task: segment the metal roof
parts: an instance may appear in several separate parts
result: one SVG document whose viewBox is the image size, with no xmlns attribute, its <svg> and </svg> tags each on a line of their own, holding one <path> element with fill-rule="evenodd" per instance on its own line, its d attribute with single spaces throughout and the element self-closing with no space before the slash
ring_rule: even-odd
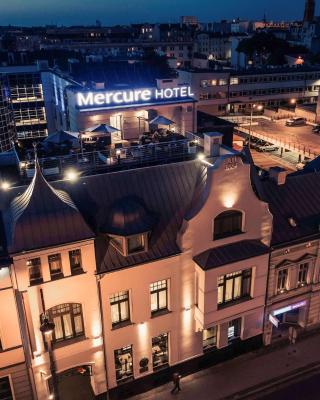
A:
<svg viewBox="0 0 320 400">
<path fill-rule="evenodd" d="M 269 247 L 265 245 L 259 240 L 245 240 L 229 244 L 228 244 L 208 250 L 198 255 L 193 258 L 196 263 L 204 270 L 209 270 L 214 268 L 248 259 L 259 256 L 265 254 L 269 253 Z"/>
<path fill-rule="evenodd" d="M 13 197 L 8 208 L 3 213 L 4 222 L 8 249 L 11 254 L 23 251 L 27 251 L 93 238 L 94 234 L 88 226 L 74 203 L 66 192 L 56 189 L 49 185 L 42 174 L 38 161 L 36 161 L 35 175 L 32 181 L 22 194 Z"/>
</svg>

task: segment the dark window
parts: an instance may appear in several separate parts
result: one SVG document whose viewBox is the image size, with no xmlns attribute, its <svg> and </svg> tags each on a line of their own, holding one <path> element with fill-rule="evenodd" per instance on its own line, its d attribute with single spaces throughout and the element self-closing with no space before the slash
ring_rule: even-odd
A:
<svg viewBox="0 0 320 400">
<path fill-rule="evenodd" d="M 130 345 L 114 351 L 115 362 L 116 376 L 117 383 L 119 383 L 127 380 L 132 378 L 133 376 L 133 362 L 132 349 L 132 345 Z"/>
<path fill-rule="evenodd" d="M 278 272 L 277 290 L 279 292 L 284 292 L 286 289 L 287 279 L 288 275 L 288 271 L 287 269 L 283 269 Z"/>
<path fill-rule="evenodd" d="M 154 370 L 168 365 L 169 360 L 168 349 L 168 334 L 166 333 L 152 338 L 152 350 L 153 364 L 153 368 Z"/>
<path fill-rule="evenodd" d="M 218 305 L 226 304 L 237 300 L 243 298 L 250 297 L 251 286 L 252 270 L 247 268 L 247 270 L 239 271 L 221 276 L 218 279 Z"/>
<path fill-rule="evenodd" d="M 308 273 L 309 265 L 308 263 L 302 263 L 304 264 L 300 264 L 299 268 L 298 283 L 299 286 L 307 284 L 307 277 Z"/>
<path fill-rule="evenodd" d="M 84 328 L 82 312 L 82 308 L 81 304 L 73 303 L 67 303 L 56 306 L 52 308 L 48 311 L 50 321 L 52 321 L 55 325 L 55 329 L 53 335 L 53 342 L 59 342 L 73 338 L 79 337 L 84 335 Z"/>
<path fill-rule="evenodd" d="M 51 278 L 54 279 L 63 276 L 62 271 L 61 255 L 59 254 L 53 254 L 55 255 L 50 255 L 48 256 L 48 260 L 50 271 Z"/>
<path fill-rule="evenodd" d="M 239 338 L 241 334 L 241 318 L 237 318 L 229 322 L 228 327 L 228 339 L 229 343 L 233 341 L 235 339 Z"/>
<path fill-rule="evenodd" d="M 41 266 L 41 262 L 40 258 L 35 258 L 27 261 L 27 265 L 29 269 L 29 273 L 30 285 L 35 284 L 41 283 L 43 282 Z"/>
<path fill-rule="evenodd" d="M 0 380 L 0 399 L 3 400 L 13 400 L 13 393 L 11 388 L 10 381 L 8 376 L 4 377 L 1 377 Z"/>
<path fill-rule="evenodd" d="M 137 252 L 144 251 L 145 247 L 145 242 L 144 235 L 134 235 L 136 236 L 132 236 L 127 239 L 128 250 L 128 254 L 132 254 Z"/>
<path fill-rule="evenodd" d="M 167 301 L 168 303 L 167 292 L 167 280 L 163 280 L 150 284 L 151 306 L 151 313 L 154 314 L 160 311 L 167 310 L 168 306 Z"/>
<path fill-rule="evenodd" d="M 225 238 L 234 235 L 240 234 L 242 231 L 242 213 L 238 211 L 227 211 L 218 215 L 214 220 L 214 230 L 213 239 L 215 240 Z"/>
<path fill-rule="evenodd" d="M 212 348 L 215 348 L 217 344 L 217 326 L 216 326 L 203 330 L 203 350 L 208 350 Z"/>
<path fill-rule="evenodd" d="M 114 294 L 110 296 L 111 314 L 112 326 L 116 326 L 120 324 L 130 322 L 130 317 L 129 296 L 129 292 L 127 291 L 123 291 Z"/>
<path fill-rule="evenodd" d="M 83 271 L 82 266 L 81 250 L 80 249 L 76 249 L 76 250 L 69 251 L 69 256 L 71 272 L 72 274 L 76 274 Z"/>
</svg>

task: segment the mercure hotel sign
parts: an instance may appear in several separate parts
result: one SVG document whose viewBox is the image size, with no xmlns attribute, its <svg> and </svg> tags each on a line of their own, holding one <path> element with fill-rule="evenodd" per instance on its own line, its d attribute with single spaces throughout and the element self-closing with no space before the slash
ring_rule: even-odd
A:
<svg viewBox="0 0 320 400">
<path fill-rule="evenodd" d="M 157 88 L 152 88 L 128 90 L 104 91 L 100 91 L 76 92 L 76 103 L 79 109 L 87 108 L 98 107 L 104 108 L 105 107 L 109 108 L 133 105 L 141 105 L 153 102 L 162 101 L 178 100 L 193 97 L 194 95 L 191 90 L 190 86 L 179 86 L 179 87 L 159 89 Z"/>
</svg>

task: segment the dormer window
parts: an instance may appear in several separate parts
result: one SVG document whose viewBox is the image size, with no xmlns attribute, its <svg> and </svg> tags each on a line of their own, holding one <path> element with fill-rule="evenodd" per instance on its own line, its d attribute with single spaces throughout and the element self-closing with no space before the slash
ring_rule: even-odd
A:
<svg viewBox="0 0 320 400">
<path fill-rule="evenodd" d="M 125 237 L 120 236 L 110 235 L 110 244 L 120 252 L 124 256 L 128 256 L 144 252 L 148 250 L 148 233 L 141 233 L 143 234 L 138 234 Z"/>
</svg>

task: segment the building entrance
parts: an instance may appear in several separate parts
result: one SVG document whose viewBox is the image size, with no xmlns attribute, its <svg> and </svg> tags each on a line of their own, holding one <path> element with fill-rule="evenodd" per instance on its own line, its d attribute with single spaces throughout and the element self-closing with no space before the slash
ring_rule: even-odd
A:
<svg viewBox="0 0 320 400">
<path fill-rule="evenodd" d="M 86 365 L 73 368 L 59 373 L 57 378 L 59 395 L 60 400 L 91 400 L 95 399 L 95 397 L 91 384 L 92 367 L 90 365 Z"/>
</svg>

